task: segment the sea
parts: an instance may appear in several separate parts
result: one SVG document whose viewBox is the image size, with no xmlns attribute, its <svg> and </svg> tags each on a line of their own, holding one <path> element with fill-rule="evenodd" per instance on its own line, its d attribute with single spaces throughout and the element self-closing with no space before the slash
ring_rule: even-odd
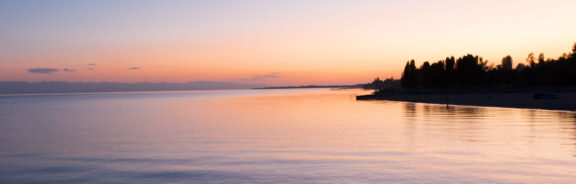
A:
<svg viewBox="0 0 576 184">
<path fill-rule="evenodd" d="M 416 183 L 420 184 L 505 183 L 576 183 L 576 113 L 567 111 L 465 106 L 386 101 L 357 101 L 354 96 L 371 93 L 363 90 L 304 89 L 248 89 L 244 90 L 213 90 L 109 93 L 12 95 L 0 96 L 0 183 L 53 183 L 57 184 L 88 183 L 252 183 L 256 184 L 297 183 Z"/>
</svg>

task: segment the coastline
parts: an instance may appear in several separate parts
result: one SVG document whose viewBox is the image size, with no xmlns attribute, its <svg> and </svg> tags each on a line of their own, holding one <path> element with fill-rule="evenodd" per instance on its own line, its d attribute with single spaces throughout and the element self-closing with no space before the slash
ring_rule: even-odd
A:
<svg viewBox="0 0 576 184">
<path fill-rule="evenodd" d="M 459 105 L 484 106 L 491 107 L 502 107 L 517 108 L 536 109 L 555 110 L 576 111 L 576 93 L 563 92 L 554 94 L 557 98 L 547 99 L 538 99 L 533 97 L 535 93 L 529 92 L 507 93 L 453 93 L 449 94 L 433 93 L 424 94 L 420 93 L 412 94 L 408 93 L 390 92 L 388 93 L 373 95 L 375 94 L 357 96 L 356 100 L 376 100 L 399 101 L 407 102 L 430 103 L 436 104 Z"/>
</svg>

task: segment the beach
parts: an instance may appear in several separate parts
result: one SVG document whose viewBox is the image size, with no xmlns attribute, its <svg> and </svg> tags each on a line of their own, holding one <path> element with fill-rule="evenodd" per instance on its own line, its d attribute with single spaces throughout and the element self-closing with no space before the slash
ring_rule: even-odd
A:
<svg viewBox="0 0 576 184">
<path fill-rule="evenodd" d="M 553 93 L 554 98 L 535 98 L 535 94 L 541 94 L 543 93 L 527 92 L 505 93 L 433 93 L 410 93 L 393 92 L 376 95 L 367 95 L 357 96 L 357 100 L 379 100 L 398 101 L 411 102 L 428 103 L 454 105 L 488 106 L 493 107 L 502 107 L 521 108 L 536 109 L 559 110 L 576 111 L 576 93 L 567 92 Z"/>
</svg>

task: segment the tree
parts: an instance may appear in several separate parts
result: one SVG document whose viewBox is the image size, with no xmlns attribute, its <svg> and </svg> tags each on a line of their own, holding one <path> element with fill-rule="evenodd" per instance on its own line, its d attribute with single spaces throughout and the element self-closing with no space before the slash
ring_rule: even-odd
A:
<svg viewBox="0 0 576 184">
<path fill-rule="evenodd" d="M 407 62 L 401 79 L 401 84 L 403 88 L 408 88 L 415 87 L 417 82 L 417 69 L 415 65 L 415 61 L 414 60 L 410 60 L 412 61 Z"/>
<path fill-rule="evenodd" d="M 384 86 L 384 81 L 382 81 L 378 76 L 375 80 L 374 78 L 374 81 L 370 83 L 370 87 L 373 89 L 380 90 L 382 90 Z"/>
<path fill-rule="evenodd" d="M 433 78 L 431 75 L 431 66 L 429 62 L 427 61 L 423 63 L 419 70 L 420 70 L 418 78 L 419 79 L 418 82 L 420 86 L 427 87 L 432 87 L 433 79 Z"/>
<path fill-rule="evenodd" d="M 424 62 L 421 67 L 417 68 L 414 60 L 407 62 L 402 77 L 401 83 L 403 87 L 408 88 L 422 87 L 426 88 L 447 87 L 467 88 L 486 87 L 527 87 L 550 86 L 576 86 L 576 42 L 569 53 L 565 53 L 556 59 L 550 58 L 546 59 L 543 53 L 540 53 L 536 60 L 534 53 L 530 53 L 526 59 L 527 64 L 519 63 L 514 69 L 512 57 L 508 55 L 502 58 L 501 64 L 496 67 L 492 64 L 489 66 L 481 57 L 470 54 L 465 55 L 456 59 L 453 57 L 447 57 L 443 60 L 434 63 Z"/>
<path fill-rule="evenodd" d="M 445 70 L 449 72 L 450 72 L 454 71 L 455 67 L 455 60 L 454 56 L 450 57 L 447 57 L 445 61 Z"/>
<path fill-rule="evenodd" d="M 576 58 L 576 42 L 573 46 L 571 55 L 571 59 L 574 61 Z"/>
<path fill-rule="evenodd" d="M 522 63 L 518 63 L 515 69 L 517 71 L 522 71 L 526 69 L 526 65 Z"/>
<path fill-rule="evenodd" d="M 535 67 L 536 63 L 535 65 L 534 57 L 534 53 L 533 52 L 529 54 L 526 60 L 526 62 L 530 64 L 530 67 L 533 67 L 531 68 Z"/>
<path fill-rule="evenodd" d="M 538 57 L 538 64 L 543 64 L 545 62 L 545 58 L 544 53 L 540 53 Z"/>
<path fill-rule="evenodd" d="M 486 62 L 483 62 L 482 59 L 477 56 L 473 56 L 472 54 L 468 54 L 456 60 L 456 75 L 458 79 L 458 85 L 462 87 L 472 87 L 480 85 L 482 82 L 483 74 L 486 66 Z"/>
<path fill-rule="evenodd" d="M 447 57 L 444 62 L 445 62 L 445 74 L 443 84 L 446 86 L 454 87 L 456 84 L 456 82 L 455 77 L 456 79 L 455 72 L 455 60 L 454 56 L 450 56 L 452 57 Z"/>
<path fill-rule="evenodd" d="M 510 71 L 512 70 L 513 64 L 512 57 L 509 55 L 505 56 L 502 60 L 502 62 L 501 66 L 503 70 Z"/>
</svg>

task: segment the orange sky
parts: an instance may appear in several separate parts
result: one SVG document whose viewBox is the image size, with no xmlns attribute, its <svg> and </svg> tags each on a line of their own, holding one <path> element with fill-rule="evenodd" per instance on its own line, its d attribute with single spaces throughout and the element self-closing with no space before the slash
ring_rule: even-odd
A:
<svg viewBox="0 0 576 184">
<path fill-rule="evenodd" d="M 300 1 L 280 2 L 258 1 L 95 1 L 22 1 L 0 2 L 0 38 L 0 81 L 65 81 L 180 82 L 200 80 L 247 82 L 280 85 L 331 84 L 350 84 L 367 82 L 378 76 L 399 78 L 406 61 L 416 59 L 419 64 L 426 60 L 434 61 L 453 55 L 457 57 L 469 53 L 480 55 L 492 62 L 497 62 L 504 56 L 510 54 L 516 63 L 523 61 L 529 52 L 543 52 L 549 57 L 556 57 L 570 50 L 576 39 L 576 24 L 572 24 L 573 18 L 572 8 L 576 6 L 576 2 L 567 0 L 529 1 L 512 0 L 506 1 L 487 0 L 482 2 L 446 0 L 435 1 L 411 0 L 399 2 L 391 1 Z M 51 68 L 60 70 L 49 74 L 29 72 L 33 68 Z M 64 72 L 65 67 L 75 72 Z"/>
</svg>

